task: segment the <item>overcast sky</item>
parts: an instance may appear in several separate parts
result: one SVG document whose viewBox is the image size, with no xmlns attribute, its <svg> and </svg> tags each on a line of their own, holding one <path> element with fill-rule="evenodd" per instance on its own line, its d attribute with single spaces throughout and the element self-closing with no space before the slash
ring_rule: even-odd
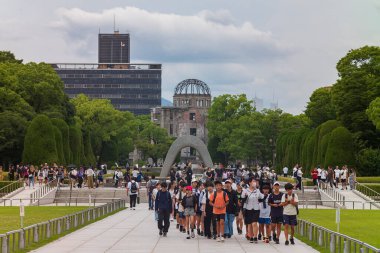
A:
<svg viewBox="0 0 380 253">
<path fill-rule="evenodd" d="M 228 0 L 194 0 L 190 1 L 168 0 L 103 1 L 57 0 L 53 1 L 45 0 L 0 0 L 0 50 L 10 50 L 25 61 L 64 62 L 97 62 L 97 32 L 113 33 L 113 17 L 116 16 L 116 28 L 122 32 L 129 32 L 131 36 L 131 61 L 136 63 L 141 62 L 155 62 L 163 64 L 162 90 L 164 98 L 172 100 L 173 91 L 177 83 L 188 78 L 197 78 L 209 84 L 213 96 L 228 93 L 235 94 L 246 93 L 251 100 L 256 95 L 264 100 L 264 104 L 269 105 L 274 99 L 284 111 L 296 114 L 302 113 L 311 94 L 316 88 L 333 84 L 337 78 L 335 66 L 338 60 L 350 50 L 366 45 L 380 45 L 380 1 L 376 0 Z"/>
</svg>

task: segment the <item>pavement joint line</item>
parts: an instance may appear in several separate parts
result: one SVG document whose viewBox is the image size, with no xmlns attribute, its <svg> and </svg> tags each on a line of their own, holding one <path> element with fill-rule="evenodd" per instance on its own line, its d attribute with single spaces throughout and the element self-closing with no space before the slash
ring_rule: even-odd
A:
<svg viewBox="0 0 380 253">
<path fill-rule="evenodd" d="M 118 243 L 123 239 L 130 233 L 138 227 L 150 216 L 151 216 L 151 213 L 147 213 L 149 214 L 147 215 L 137 224 L 130 230 L 118 240 L 111 246 L 104 251 L 104 252 L 108 252 L 110 250 Z M 134 215 L 133 213 L 132 217 L 137 214 L 140 211 L 138 210 L 137 210 L 138 212 L 134 212 Z"/>
</svg>

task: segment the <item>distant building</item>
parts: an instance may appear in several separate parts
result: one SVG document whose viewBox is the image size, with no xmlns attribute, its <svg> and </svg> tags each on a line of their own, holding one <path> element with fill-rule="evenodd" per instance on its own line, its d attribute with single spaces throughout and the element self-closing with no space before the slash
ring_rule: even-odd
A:
<svg viewBox="0 0 380 253">
<path fill-rule="evenodd" d="M 112 34 L 98 34 L 98 63 L 130 63 L 130 34 L 120 34 L 117 30 Z"/>
<path fill-rule="evenodd" d="M 91 98 L 109 99 L 116 109 L 124 111 L 127 110 L 137 115 L 150 113 L 150 108 L 156 107 L 161 105 L 161 64 L 84 64 L 57 63 L 51 64 L 64 83 L 66 93 L 71 99 L 79 94 L 84 94 Z"/>
<path fill-rule="evenodd" d="M 175 137 L 179 137 L 187 135 L 192 135 L 197 136 L 207 144 L 208 140 L 208 132 L 206 127 L 208 111 L 211 105 L 211 93 L 209 88 L 206 83 L 196 79 L 188 79 L 181 82 L 176 86 L 173 98 L 173 106 L 167 106 L 152 108 L 151 111 L 151 120 L 163 128 L 167 129 L 169 135 Z M 197 154 L 195 149 L 188 147 L 190 148 L 184 148 L 181 152 L 181 160 L 185 161 L 188 160 L 197 160 Z"/>
<path fill-rule="evenodd" d="M 257 110 L 255 111 L 262 111 L 264 108 L 264 103 L 263 99 L 259 98 L 255 96 L 254 101 L 253 99 L 255 109 Z"/>
</svg>

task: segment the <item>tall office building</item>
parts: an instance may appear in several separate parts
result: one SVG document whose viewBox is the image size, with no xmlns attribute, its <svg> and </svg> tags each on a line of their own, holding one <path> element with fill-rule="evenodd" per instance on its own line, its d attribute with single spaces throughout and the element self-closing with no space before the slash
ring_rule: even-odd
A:
<svg viewBox="0 0 380 253">
<path fill-rule="evenodd" d="M 130 38 L 129 34 L 120 34 L 117 30 L 112 34 L 98 34 L 98 63 L 130 63 Z"/>
<path fill-rule="evenodd" d="M 146 114 L 150 114 L 150 109 L 161 105 L 161 64 L 95 64 L 56 63 L 51 64 L 64 83 L 66 93 L 71 99 L 80 94 L 84 94 L 91 98 L 105 99 L 109 99 L 116 109 L 124 111 L 125 110 L 129 111 L 137 115 Z"/>
</svg>

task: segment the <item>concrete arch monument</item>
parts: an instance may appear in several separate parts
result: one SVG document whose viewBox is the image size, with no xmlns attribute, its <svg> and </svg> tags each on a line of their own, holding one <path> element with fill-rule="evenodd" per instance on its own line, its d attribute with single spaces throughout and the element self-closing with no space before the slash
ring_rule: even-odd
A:
<svg viewBox="0 0 380 253">
<path fill-rule="evenodd" d="M 161 172 L 160 177 L 165 177 L 168 175 L 177 155 L 181 150 L 182 149 L 186 147 L 191 147 L 197 150 L 204 164 L 208 167 L 212 167 L 213 165 L 211 157 L 207 148 L 204 142 L 199 138 L 195 136 L 189 135 L 190 136 L 185 136 L 179 137 L 174 141 L 169 150 L 166 156 Z"/>
</svg>

